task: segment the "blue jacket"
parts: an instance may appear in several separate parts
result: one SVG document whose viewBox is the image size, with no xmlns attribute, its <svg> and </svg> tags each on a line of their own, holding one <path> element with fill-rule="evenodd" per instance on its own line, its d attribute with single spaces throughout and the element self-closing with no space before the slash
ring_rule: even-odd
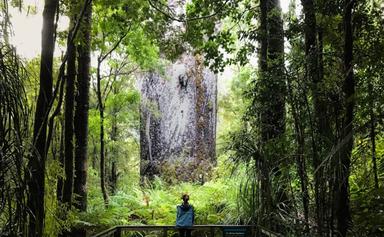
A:
<svg viewBox="0 0 384 237">
<path fill-rule="evenodd" d="M 188 227 L 193 225 L 194 223 L 194 210 L 193 206 L 189 205 L 183 205 L 183 204 L 177 206 L 177 211 L 176 226 L 179 227 Z"/>
</svg>

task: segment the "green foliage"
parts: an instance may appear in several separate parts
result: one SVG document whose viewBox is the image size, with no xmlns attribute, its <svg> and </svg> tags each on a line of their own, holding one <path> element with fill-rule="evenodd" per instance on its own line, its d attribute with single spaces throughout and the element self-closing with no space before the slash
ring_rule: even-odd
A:
<svg viewBox="0 0 384 237">
<path fill-rule="evenodd" d="M 95 2 L 93 9 L 94 13 L 93 21 L 92 42 L 94 51 L 99 51 L 101 56 L 103 56 L 120 43 L 116 49 L 117 53 L 121 55 L 127 55 L 131 61 L 136 63 L 145 69 L 155 69 L 158 65 L 157 59 L 159 52 L 158 46 L 159 44 L 159 37 L 162 33 L 162 28 L 163 30 L 167 23 L 158 17 L 158 13 L 149 7 L 147 1 L 140 0 L 130 1 L 117 1 L 101 0 Z"/>
<path fill-rule="evenodd" d="M 47 165 L 45 203 L 46 207 L 45 236 L 54 236 L 74 226 L 83 226 L 93 232 L 121 224 L 142 224 L 171 225 L 175 222 L 176 208 L 182 193 L 189 193 L 196 212 L 196 224 L 236 224 L 257 223 L 262 205 L 257 198 L 263 194 L 260 190 L 260 158 L 271 161 L 268 169 L 273 197 L 286 192 L 290 203 L 273 213 L 286 234 L 301 233 L 304 224 L 312 225 L 317 219 L 314 180 L 318 169 L 324 168 L 322 185 L 329 199 L 333 200 L 336 176 L 336 166 L 345 103 L 342 92 L 345 73 L 343 67 L 343 12 L 342 1 L 315 1 L 318 45 L 322 44 L 321 65 L 322 81 L 317 84 L 307 80 L 304 17 L 296 14 L 297 1 L 291 1 L 290 10 L 285 17 L 286 54 L 284 63 L 279 59 L 269 63 L 268 67 L 285 64 L 287 80 L 279 86 L 288 86 L 284 135 L 260 144 L 260 110 L 274 111 L 273 103 L 277 86 L 272 84 L 274 72 L 267 76 L 255 70 L 254 60 L 262 33 L 259 29 L 260 23 L 259 1 L 243 0 L 193 0 L 188 2 L 186 15 L 174 16 L 166 6 L 167 1 L 150 1 L 166 11 L 161 13 L 146 0 L 93 0 L 92 57 L 105 60 L 101 66 L 103 97 L 105 112 L 106 167 L 107 183 L 111 184 L 112 162 L 117 166 L 117 192 L 111 196 L 109 206 L 105 208 L 99 184 L 99 152 L 100 120 L 95 92 L 91 91 L 89 117 L 88 213 L 66 212 L 66 207 L 59 204 L 56 195 L 57 180 L 63 177 L 63 169 L 59 163 L 61 129 L 57 122 Z M 173 60 L 187 48 L 205 56 L 205 61 L 216 72 L 223 72 L 229 64 L 238 66 L 226 92 L 220 94 L 218 101 L 218 124 L 217 153 L 218 165 L 214 169 L 211 180 L 202 185 L 194 183 L 178 183 L 174 166 L 179 164 L 170 164 L 161 171 L 169 176 L 164 180 L 157 179 L 147 187 L 140 186 L 140 152 L 139 147 L 140 111 L 140 94 L 137 88 L 138 72 L 157 70 L 165 75 L 164 66 L 170 62 L 165 59 L 159 60 L 161 54 Z M 350 176 L 350 201 L 353 219 L 352 235 L 360 236 L 382 236 L 384 232 L 383 182 L 384 178 L 384 112 L 383 81 L 384 67 L 384 22 L 382 1 L 378 0 L 356 1 L 354 13 L 354 69 L 356 84 L 356 99 L 354 143 Z M 0 235 L 20 231 L 25 223 L 16 212 L 25 211 L 25 159 L 29 156 L 30 130 L 30 111 L 34 110 L 40 66 L 38 59 L 30 60 L 25 68 L 9 46 L 0 44 L 0 110 L 1 114 L 0 141 Z M 329 116 L 331 134 L 325 144 L 317 144 L 323 139 L 315 127 L 314 85 L 327 105 L 327 111 L 320 111 Z M 300 155 L 304 161 L 303 167 L 308 178 L 309 200 L 309 223 L 305 223 L 301 176 L 297 163 Z M 69 17 L 80 8 L 82 2 L 60 1 L 60 13 Z M 4 0 L 0 4 L 3 27 L 0 31 L 3 42 L 9 26 Z M 166 33 L 172 25 L 171 17 L 176 17 L 185 24 L 186 31 Z M 375 187 L 373 158 L 376 158 L 379 187 Z M 147 102 L 147 106 L 155 115 L 159 115 L 157 105 Z M 321 162 L 318 168 L 310 163 L 317 153 Z M 64 44 L 67 32 L 58 32 L 59 40 Z M 328 200 L 325 204 L 330 212 L 334 211 L 334 203 Z M 57 78 L 57 66 L 61 60 L 56 59 L 53 78 Z M 13 0 L 11 5 L 22 7 L 22 1 Z M 373 153 L 372 138 L 377 143 Z M 259 93 L 269 91 L 263 98 Z M 275 9 L 269 17 L 277 15 Z M 299 142 L 298 134 L 304 137 Z"/>
<path fill-rule="evenodd" d="M 28 106 L 28 99 L 25 88 L 25 84 L 28 78 L 23 63 L 16 53 L 15 49 L 9 45 L 0 41 L 0 140 L 0 230 L 0 235 L 10 235 L 13 233 L 23 233 L 26 226 L 25 220 L 22 214 L 28 211 L 26 203 L 26 177 L 25 170 L 28 159 L 26 159 L 30 154 L 29 150 L 30 122 L 30 110 Z"/>
<path fill-rule="evenodd" d="M 350 190 L 351 194 L 351 204 L 353 212 L 353 216 L 356 224 L 354 227 L 354 231 L 359 235 L 376 236 L 381 236 L 384 232 L 384 210 L 383 201 L 384 193 L 383 186 L 380 185 L 379 189 L 374 188 L 374 182 L 372 168 L 372 158 L 371 160 L 372 153 L 370 149 L 370 143 L 369 139 L 358 140 L 359 145 L 355 148 L 354 155 L 356 161 L 354 165 L 354 169 L 350 177 L 351 186 Z M 378 173 L 380 184 L 384 179 L 384 159 L 383 161 L 384 153 L 384 140 L 381 135 L 377 139 L 377 146 L 376 155 L 379 168 Z"/>
<path fill-rule="evenodd" d="M 187 21 L 187 30 L 185 38 L 196 50 L 204 53 L 206 62 L 214 72 L 223 72 L 226 65 L 237 64 L 244 65 L 248 64 L 250 59 L 255 56 L 256 48 L 255 43 L 260 36 L 258 36 L 258 23 L 255 19 L 258 13 L 258 2 L 246 0 L 222 1 L 214 1 L 194 0 L 189 5 L 187 9 L 187 18 L 192 20 Z"/>
<path fill-rule="evenodd" d="M 201 186 L 188 183 L 183 183 L 178 185 L 170 186 L 159 179 L 156 179 L 152 186 L 144 189 L 137 186 L 132 186 L 127 190 L 120 190 L 116 195 L 111 197 L 110 205 L 106 210 L 103 206 L 103 202 L 98 189 L 90 189 L 89 196 L 89 207 L 88 214 L 81 216 L 83 222 L 89 223 L 97 229 L 104 229 L 112 226 L 124 224 L 139 225 L 147 224 L 156 225 L 174 225 L 176 217 L 176 207 L 181 201 L 181 195 L 186 192 L 191 196 L 190 203 L 194 206 L 196 213 L 196 224 L 223 224 L 236 223 L 240 220 L 236 218 L 241 215 L 237 207 L 237 184 L 235 179 L 221 179 L 209 182 Z M 90 183 L 96 182 L 98 178 L 95 171 L 91 172 Z"/>
<path fill-rule="evenodd" d="M 352 190 L 352 202 L 353 216 L 356 224 L 354 228 L 357 236 L 381 236 L 384 232 L 384 204 L 384 192 L 383 188 L 376 191 L 373 190 L 367 191 L 360 190 L 356 192 L 353 192 L 356 190 Z"/>
<path fill-rule="evenodd" d="M 122 173 L 118 182 L 118 192 L 111 197 L 110 206 L 105 209 L 103 205 L 103 200 L 100 194 L 98 171 L 90 169 L 89 174 L 89 208 L 87 214 L 79 216 L 81 223 L 87 223 L 94 232 L 119 224 L 141 225 L 145 224 L 168 225 L 174 224 L 176 216 L 176 207 L 181 201 L 181 195 L 188 192 L 191 197 L 190 201 L 196 211 L 196 224 L 227 224 L 248 223 L 247 206 L 238 201 L 239 189 L 238 184 L 245 175 L 246 169 L 238 170 L 236 174 L 231 173 L 234 165 L 228 158 L 227 153 L 223 150 L 226 136 L 231 129 L 239 126 L 238 112 L 244 109 L 245 105 L 237 102 L 246 89 L 245 83 L 249 80 L 250 70 L 242 70 L 231 85 L 228 93 L 220 97 L 219 104 L 221 104 L 219 113 L 221 122 L 219 126 L 220 140 L 219 164 L 213 175 L 213 180 L 202 185 L 188 183 L 170 184 L 157 178 L 147 189 L 140 186 L 138 151 L 138 146 L 129 146 L 129 158 L 123 155 L 117 159 L 120 160 L 119 167 Z M 120 91 L 123 95 L 111 96 L 107 101 L 107 108 L 111 109 L 115 103 L 126 109 L 132 101 L 127 96 L 127 92 Z M 127 118 L 123 111 L 118 112 L 121 117 L 119 129 L 136 120 L 136 116 L 130 117 L 130 113 L 137 113 L 137 108 L 128 110 Z M 126 141 L 118 146 L 122 149 L 127 146 Z M 92 121 L 89 128 L 93 128 Z M 92 133 L 97 130 L 90 129 Z"/>
</svg>

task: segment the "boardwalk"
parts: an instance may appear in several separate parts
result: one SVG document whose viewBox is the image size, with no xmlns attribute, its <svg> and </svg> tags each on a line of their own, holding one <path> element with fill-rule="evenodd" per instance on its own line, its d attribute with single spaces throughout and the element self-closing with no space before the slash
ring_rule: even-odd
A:
<svg viewBox="0 0 384 237">
<path fill-rule="evenodd" d="M 192 227 L 193 231 L 198 231 L 205 234 L 202 236 L 213 237 L 217 236 L 230 237 L 255 237 L 253 236 L 262 237 L 266 236 L 269 237 L 278 237 L 282 236 L 278 234 L 261 227 L 252 225 L 196 225 Z M 156 236 L 167 237 L 173 230 L 173 232 L 177 231 L 177 227 L 172 225 L 157 226 L 151 225 L 144 226 L 117 226 L 113 227 L 93 236 L 94 237 L 122 237 L 124 233 L 135 232 L 146 232 L 155 231 L 159 234 Z"/>
</svg>

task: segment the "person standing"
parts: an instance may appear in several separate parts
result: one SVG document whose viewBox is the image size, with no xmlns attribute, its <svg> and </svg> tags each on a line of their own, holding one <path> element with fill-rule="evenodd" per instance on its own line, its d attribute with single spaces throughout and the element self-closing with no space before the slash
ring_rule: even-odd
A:
<svg viewBox="0 0 384 237">
<path fill-rule="evenodd" d="M 194 224 L 194 219 L 195 215 L 193 206 L 189 204 L 189 195 L 187 194 L 183 194 L 182 197 L 183 202 L 182 204 L 177 206 L 177 210 L 176 225 L 179 229 L 180 237 L 191 237 L 192 228 L 191 230 L 191 228 Z"/>
</svg>

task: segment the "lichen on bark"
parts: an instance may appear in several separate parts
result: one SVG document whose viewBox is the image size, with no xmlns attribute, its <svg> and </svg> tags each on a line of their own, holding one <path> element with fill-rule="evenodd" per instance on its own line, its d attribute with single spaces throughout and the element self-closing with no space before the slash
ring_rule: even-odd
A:
<svg viewBox="0 0 384 237">
<path fill-rule="evenodd" d="M 153 179 L 156 175 L 171 183 L 181 181 L 203 182 L 209 178 L 211 169 L 215 165 L 216 113 L 217 79 L 215 74 L 204 66 L 202 55 L 194 55 L 190 53 L 184 53 L 177 60 L 166 67 L 164 74 L 153 72 L 145 74 L 140 82 L 140 86 L 142 100 L 141 105 L 141 175 L 143 179 Z"/>
</svg>

